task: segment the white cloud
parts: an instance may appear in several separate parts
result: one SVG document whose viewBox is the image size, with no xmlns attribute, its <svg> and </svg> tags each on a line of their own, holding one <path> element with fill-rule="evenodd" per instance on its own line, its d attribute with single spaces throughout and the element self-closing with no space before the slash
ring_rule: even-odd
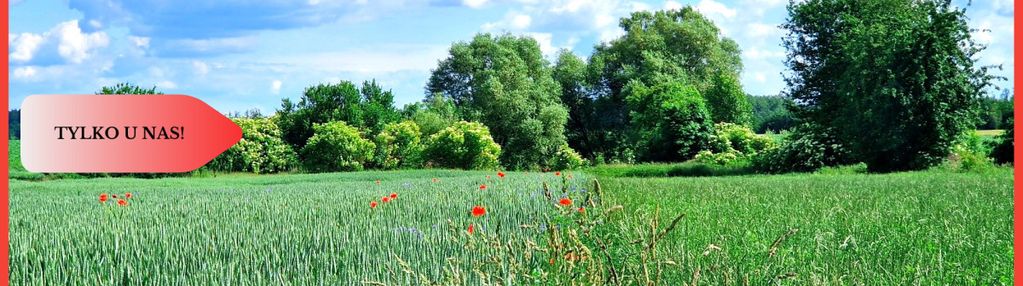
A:
<svg viewBox="0 0 1023 286">
<path fill-rule="evenodd" d="M 748 60 L 774 59 L 783 59 L 785 56 L 785 52 L 781 50 L 768 50 L 755 46 L 753 46 L 744 50 L 742 53 L 743 57 Z"/>
<path fill-rule="evenodd" d="M 50 33 L 54 33 L 59 42 L 57 49 L 60 56 L 72 63 L 80 63 L 91 56 L 91 52 L 96 49 L 105 47 L 109 45 L 109 39 L 105 32 L 83 33 L 76 20 L 72 20 L 57 25 Z"/>
<path fill-rule="evenodd" d="M 680 3 L 675 1 L 672 1 L 668 0 L 670 1 L 665 1 L 663 8 L 666 10 L 675 10 L 682 9 L 684 6 Z"/>
<path fill-rule="evenodd" d="M 532 19 L 529 15 L 521 14 L 517 14 L 512 17 L 512 21 L 511 23 L 513 28 L 521 30 L 529 27 L 532 21 Z"/>
<path fill-rule="evenodd" d="M 129 36 L 128 38 L 129 40 L 135 47 L 144 49 L 149 47 L 150 42 L 150 38 L 148 37 Z"/>
<path fill-rule="evenodd" d="M 697 4 L 694 8 L 702 13 L 712 17 L 715 16 L 719 16 L 728 19 L 734 18 L 738 12 L 734 9 L 730 8 L 724 4 L 713 0 L 702 0 Z"/>
<path fill-rule="evenodd" d="M 549 57 L 553 55 L 557 52 L 558 48 L 555 47 L 552 43 L 553 36 L 549 33 L 527 33 L 527 35 L 535 39 L 539 46 L 541 51 L 544 55 Z"/>
<path fill-rule="evenodd" d="M 163 80 L 165 81 L 160 81 L 155 84 L 158 89 L 176 89 L 178 86 L 175 82 L 167 80 Z"/>
<path fill-rule="evenodd" d="M 14 68 L 13 75 L 14 77 L 20 79 L 27 79 L 35 77 L 37 74 L 37 69 L 31 66 L 27 66 L 23 67 L 19 67 L 15 69 Z"/>
<path fill-rule="evenodd" d="M 19 62 L 27 62 L 31 60 L 36 52 L 44 41 L 44 37 L 40 35 L 30 33 L 14 34 L 9 33 L 9 44 L 12 50 L 9 55 L 11 60 Z"/>
<path fill-rule="evenodd" d="M 761 72 L 754 72 L 754 79 L 758 82 L 762 83 L 766 82 L 767 79 L 765 74 Z"/>
<path fill-rule="evenodd" d="M 484 5 L 489 1 L 487 0 L 463 0 L 462 3 L 466 6 L 474 9 L 478 9 Z"/>
<path fill-rule="evenodd" d="M 209 65 L 202 61 L 195 60 L 197 61 L 192 61 L 192 63 L 193 69 L 196 75 L 201 77 L 204 76 L 209 73 Z"/>
<path fill-rule="evenodd" d="M 757 22 L 747 24 L 747 28 L 746 31 L 748 36 L 752 38 L 758 38 L 779 37 L 785 32 L 775 24 L 769 24 Z"/>
<path fill-rule="evenodd" d="M 280 80 L 273 80 L 271 83 L 271 92 L 274 94 L 279 94 L 282 86 L 282 81 Z"/>
</svg>

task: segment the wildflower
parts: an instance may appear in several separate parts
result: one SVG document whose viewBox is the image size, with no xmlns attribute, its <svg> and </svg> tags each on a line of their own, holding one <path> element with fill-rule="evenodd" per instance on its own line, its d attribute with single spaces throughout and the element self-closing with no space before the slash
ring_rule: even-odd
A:
<svg viewBox="0 0 1023 286">
<path fill-rule="evenodd" d="M 105 203 L 108 199 L 108 195 L 105 193 L 101 193 L 99 197 L 99 201 L 102 203 Z"/>
<path fill-rule="evenodd" d="M 370 205 L 371 209 L 374 209 L 377 205 L 378 203 L 375 201 L 371 201 Z"/>
<path fill-rule="evenodd" d="M 486 210 L 484 207 L 477 205 L 472 208 L 472 216 L 474 217 L 478 217 L 482 216 L 486 214 Z"/>
<path fill-rule="evenodd" d="M 474 233 L 474 225 L 472 224 L 470 224 L 467 231 L 470 235 Z"/>
<path fill-rule="evenodd" d="M 558 203 L 563 206 L 569 206 L 572 204 L 572 200 L 568 198 L 561 198 Z"/>
<path fill-rule="evenodd" d="M 390 196 L 391 199 L 396 199 L 398 195 L 396 194 L 398 193 L 391 193 Z"/>
<path fill-rule="evenodd" d="M 117 203 L 118 203 L 119 206 L 126 206 L 128 204 L 126 200 L 122 199 L 119 199 Z"/>
<path fill-rule="evenodd" d="M 387 196 L 382 197 L 382 202 L 387 203 L 389 202 L 391 198 Z"/>
<path fill-rule="evenodd" d="M 125 199 L 130 199 L 132 197 L 132 193 L 129 192 L 125 194 Z"/>
<path fill-rule="evenodd" d="M 481 190 L 486 190 L 487 186 L 485 184 L 481 184 L 479 188 Z"/>
<path fill-rule="evenodd" d="M 503 178 L 505 177 L 505 173 L 500 171 L 497 174 L 499 178 Z"/>
<path fill-rule="evenodd" d="M 119 197 L 115 194 L 111 196 L 113 197 L 111 198 L 115 198 L 115 199 Z"/>
<path fill-rule="evenodd" d="M 560 171 L 556 171 L 555 174 L 555 176 L 561 176 L 561 172 Z"/>
<path fill-rule="evenodd" d="M 585 211 L 586 210 L 582 207 L 579 207 L 578 210 L 579 213 L 584 213 Z"/>
</svg>

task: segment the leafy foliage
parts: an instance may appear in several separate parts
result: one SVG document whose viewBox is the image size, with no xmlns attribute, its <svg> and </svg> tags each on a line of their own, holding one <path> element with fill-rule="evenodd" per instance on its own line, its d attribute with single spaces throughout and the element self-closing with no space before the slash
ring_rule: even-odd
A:
<svg viewBox="0 0 1023 286">
<path fill-rule="evenodd" d="M 626 95 L 633 127 L 632 131 L 641 158 L 646 160 L 681 161 L 691 158 L 700 151 L 708 149 L 714 132 L 711 117 L 704 104 L 703 99 L 695 88 L 678 82 L 663 82 L 651 88 L 638 81 L 632 81 L 622 92 Z"/>
<path fill-rule="evenodd" d="M 804 124 L 793 129 L 785 138 L 779 146 L 767 149 L 753 157 L 752 163 L 755 170 L 765 173 L 803 172 L 813 172 L 823 167 L 844 165 L 854 163 L 849 152 L 826 128 Z"/>
<path fill-rule="evenodd" d="M 161 92 L 157 91 L 155 86 L 151 88 L 142 88 L 136 85 L 129 83 L 118 83 L 113 86 L 109 87 L 105 86 L 98 92 L 95 94 L 114 95 L 136 95 L 159 94 L 164 94 Z"/>
<path fill-rule="evenodd" d="M 999 140 L 997 145 L 992 149 L 990 157 L 993 157 L 995 163 L 1002 164 L 1014 164 L 1014 128 L 1013 117 L 1008 118 L 1005 133 L 999 136 Z"/>
<path fill-rule="evenodd" d="M 552 79 L 550 67 L 540 51 L 539 46 L 533 38 L 524 36 L 478 34 L 470 43 L 460 42 L 452 45 L 449 54 L 432 73 L 427 88 L 432 97 L 441 96 L 451 99 L 459 111 L 460 119 L 481 122 L 494 133 L 494 140 L 504 148 L 501 159 L 505 166 L 514 169 L 533 169 L 550 166 L 550 159 L 566 141 L 564 134 L 568 113 L 561 104 L 559 85 Z"/>
<path fill-rule="evenodd" d="M 577 152 L 567 145 L 563 145 L 559 150 L 556 155 L 553 163 L 551 167 L 555 170 L 569 170 L 578 168 L 583 166 L 586 164 L 586 160 L 581 157 Z"/>
<path fill-rule="evenodd" d="M 481 123 L 473 122 L 459 121 L 430 137 L 423 153 L 427 166 L 449 168 L 472 169 L 497 169 L 500 165 L 498 159 L 502 153 L 501 146 L 495 143 L 488 128 Z"/>
<path fill-rule="evenodd" d="M 336 121 L 342 121 L 351 126 L 367 130 L 371 134 L 376 134 L 384 125 L 398 120 L 399 116 L 393 105 L 393 94 L 389 91 L 385 91 L 374 81 L 364 82 L 361 89 L 351 82 L 347 81 L 342 81 L 335 84 L 320 84 L 306 88 L 297 104 L 286 98 L 282 100 L 282 105 L 278 112 L 277 123 L 282 130 L 284 140 L 296 149 L 301 149 L 314 132 L 314 125 Z"/>
<path fill-rule="evenodd" d="M 790 129 L 796 125 L 796 120 L 789 109 L 793 102 L 788 98 L 783 96 L 747 96 L 752 108 L 752 127 L 755 133 L 779 132 Z"/>
<path fill-rule="evenodd" d="M 972 41 L 965 11 L 952 6 L 949 1 L 928 0 L 912 1 L 815 0 L 790 4 L 788 21 L 782 26 L 789 31 L 783 42 L 788 50 L 787 66 L 793 71 L 786 78 L 789 88 L 787 93 L 797 104 L 796 117 L 829 130 L 857 159 L 866 163 L 871 171 L 887 171 L 925 168 L 941 162 L 950 152 L 956 137 L 974 126 L 976 102 L 994 77 L 987 74 L 987 67 L 976 67 L 975 55 L 983 48 Z"/>
<path fill-rule="evenodd" d="M 421 102 L 413 103 L 405 106 L 402 112 L 403 117 L 410 119 L 416 123 L 420 128 L 423 137 L 428 137 L 448 127 L 458 120 L 458 114 L 452 100 L 446 98 L 442 96 L 432 96 Z"/>
<path fill-rule="evenodd" d="M 375 136 L 376 152 L 374 159 L 376 166 L 383 169 L 408 168 L 413 168 L 421 166 L 423 145 L 421 141 L 421 134 L 418 125 L 412 121 L 403 121 L 399 123 L 391 123 L 384 126 L 382 131 Z"/>
<path fill-rule="evenodd" d="M 305 170 L 313 172 L 358 171 L 364 169 L 364 164 L 372 158 L 375 146 L 373 142 L 364 138 L 361 132 L 356 128 L 348 125 L 344 122 L 336 121 L 323 124 L 317 124 L 313 125 L 314 135 L 308 141 L 301 150 L 301 154 Z"/>
<path fill-rule="evenodd" d="M 242 129 L 242 139 L 237 143 L 208 163 L 207 167 L 217 171 L 265 173 L 273 173 L 291 170 L 297 165 L 297 156 L 291 147 L 281 139 L 281 132 L 272 119 L 266 118 L 251 119 L 247 118 L 236 118 L 232 120 Z"/>
</svg>

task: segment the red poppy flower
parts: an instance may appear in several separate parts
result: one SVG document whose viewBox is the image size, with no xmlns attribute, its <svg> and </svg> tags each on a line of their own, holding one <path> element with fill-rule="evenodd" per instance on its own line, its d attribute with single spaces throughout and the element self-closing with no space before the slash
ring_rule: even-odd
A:
<svg viewBox="0 0 1023 286">
<path fill-rule="evenodd" d="M 555 176 L 561 176 L 561 172 L 560 171 L 556 171 L 555 174 Z"/>
<path fill-rule="evenodd" d="M 125 197 L 126 199 L 130 199 L 132 197 L 132 193 L 129 192 L 125 194 Z"/>
<path fill-rule="evenodd" d="M 505 173 L 503 172 L 498 171 L 500 172 L 497 173 L 498 177 L 503 178 L 505 177 Z"/>
<path fill-rule="evenodd" d="M 375 201 L 371 201 L 370 206 L 372 210 L 374 208 L 379 204 Z"/>
<path fill-rule="evenodd" d="M 481 190 L 486 190 L 487 186 L 485 184 L 481 184 L 479 188 Z"/>
<path fill-rule="evenodd" d="M 390 197 L 386 196 L 385 196 L 383 197 L 382 198 L 382 202 L 387 203 L 390 201 Z"/>
<path fill-rule="evenodd" d="M 568 198 L 563 198 L 559 200 L 559 204 L 563 206 L 568 206 L 572 204 L 572 200 Z"/>
<path fill-rule="evenodd" d="M 391 199 L 396 199 L 398 195 L 396 194 L 398 193 L 391 193 L 390 196 Z"/>
<path fill-rule="evenodd" d="M 108 199 L 108 195 L 105 193 L 101 193 L 99 197 L 99 201 L 102 203 L 105 203 Z"/>
<path fill-rule="evenodd" d="M 477 205 L 472 208 L 472 216 L 474 217 L 478 217 L 482 216 L 486 214 L 486 210 L 484 207 Z"/>
<path fill-rule="evenodd" d="M 470 235 L 474 233 L 474 225 L 472 224 L 470 224 L 467 231 Z"/>
<path fill-rule="evenodd" d="M 579 213 L 584 213 L 585 211 L 586 210 L 582 207 L 579 207 L 578 210 Z"/>
<path fill-rule="evenodd" d="M 117 200 L 119 201 L 117 202 L 119 206 L 126 206 L 128 204 L 126 200 L 122 199 L 119 199 L 121 200 Z"/>
</svg>

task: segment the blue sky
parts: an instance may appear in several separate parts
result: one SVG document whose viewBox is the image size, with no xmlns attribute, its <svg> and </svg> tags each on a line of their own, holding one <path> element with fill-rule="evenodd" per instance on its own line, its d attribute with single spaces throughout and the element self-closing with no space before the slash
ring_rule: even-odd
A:
<svg viewBox="0 0 1023 286">
<path fill-rule="evenodd" d="M 739 42 L 745 67 L 742 77 L 743 88 L 750 94 L 776 94 L 783 89 L 784 50 L 780 45 L 783 32 L 776 27 L 784 20 L 786 0 L 611 1 L 597 0 L 383 0 L 379 1 L 283 0 L 254 1 L 90 0 L 10 0 L 9 60 L 9 91 L 11 108 L 17 108 L 28 94 L 94 93 L 100 86 L 129 82 L 171 93 L 189 94 L 201 98 L 222 112 L 239 111 L 255 108 L 271 114 L 279 105 L 282 97 L 297 98 L 305 86 L 342 80 L 360 81 L 374 79 L 395 92 L 398 106 L 422 99 L 428 74 L 445 55 L 452 41 L 467 41 L 478 32 L 510 33 L 535 37 L 548 58 L 563 47 L 580 56 L 589 56 L 594 45 L 622 35 L 617 19 L 637 10 L 669 9 L 692 5 L 715 22 L 726 36 Z M 1002 64 L 1004 69 L 993 73 L 1010 79 L 997 84 L 1009 88 L 1013 79 L 1013 4 L 1011 0 L 975 1 L 968 11 L 972 27 L 983 30 L 974 37 L 990 47 L 980 56 L 983 64 Z"/>
</svg>

